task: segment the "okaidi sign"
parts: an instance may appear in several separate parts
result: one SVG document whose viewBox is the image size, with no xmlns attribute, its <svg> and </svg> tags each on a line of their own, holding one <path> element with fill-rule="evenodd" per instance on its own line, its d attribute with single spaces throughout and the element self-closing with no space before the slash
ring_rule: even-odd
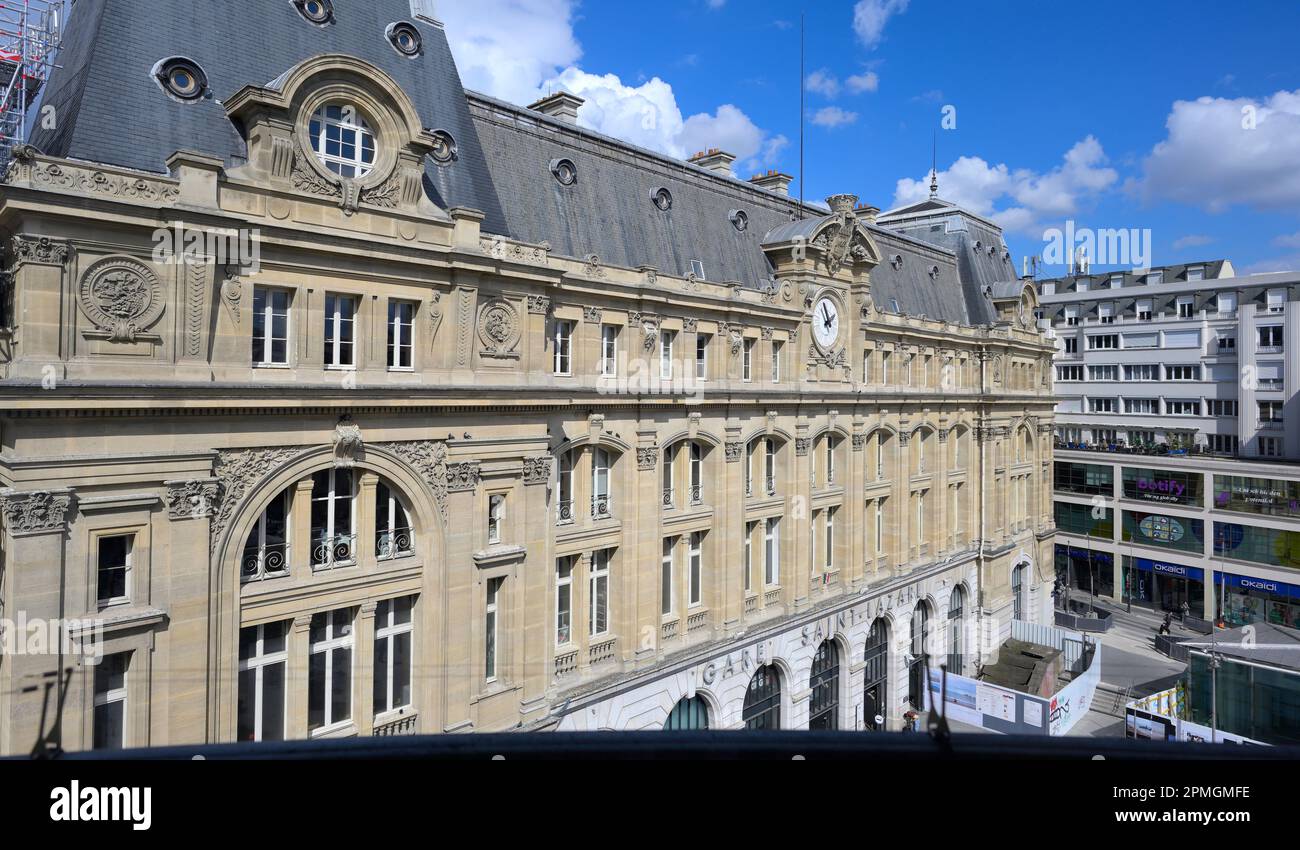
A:
<svg viewBox="0 0 1300 850">
<path fill-rule="evenodd" d="M 1124 468 L 1123 473 L 1123 491 L 1126 498 L 1150 502 L 1186 505 L 1201 505 L 1202 476 L 1198 474 L 1174 472 L 1135 468 Z"/>
</svg>

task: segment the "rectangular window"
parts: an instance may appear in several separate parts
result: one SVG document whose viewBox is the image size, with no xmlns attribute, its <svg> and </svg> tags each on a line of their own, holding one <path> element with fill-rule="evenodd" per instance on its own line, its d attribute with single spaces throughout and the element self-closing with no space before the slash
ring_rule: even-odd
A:
<svg viewBox="0 0 1300 850">
<path fill-rule="evenodd" d="M 825 512 L 825 570 L 833 573 L 835 561 L 834 555 L 835 551 L 835 524 L 836 508 L 832 507 Z"/>
<path fill-rule="evenodd" d="M 94 669 L 93 748 L 97 750 L 121 750 L 126 744 L 127 700 L 127 676 L 131 652 L 104 655 Z"/>
<path fill-rule="evenodd" d="M 115 535 L 99 538 L 97 542 L 97 594 L 98 604 L 102 607 L 129 602 L 131 562 L 134 535 Z"/>
<path fill-rule="evenodd" d="M 1217 454 L 1221 454 L 1236 455 L 1239 450 L 1239 439 L 1237 435 L 1211 434 L 1207 436 L 1207 441 L 1210 451 Z"/>
<path fill-rule="evenodd" d="M 702 586 L 703 582 L 702 569 L 702 562 L 703 532 L 693 532 L 690 538 L 688 574 L 688 604 L 693 607 L 702 605 Z"/>
<path fill-rule="evenodd" d="M 885 525 L 886 499 L 878 499 L 875 504 L 875 517 L 876 535 L 875 539 L 876 543 L 875 549 L 877 556 L 882 555 L 885 551 Z"/>
<path fill-rule="evenodd" d="M 882 366 L 881 373 L 881 383 L 884 385 L 889 385 L 891 378 L 890 368 L 892 359 L 892 352 L 885 350 L 881 350 L 881 362 Z"/>
<path fill-rule="evenodd" d="M 1201 281 L 1205 279 L 1205 266 L 1188 266 L 1186 273 L 1186 280 L 1189 282 Z"/>
<path fill-rule="evenodd" d="M 1177 303 L 1178 317 L 1182 319 L 1189 319 L 1194 317 L 1194 301 L 1190 298 L 1180 298 Z"/>
<path fill-rule="evenodd" d="M 1159 414 L 1159 399 L 1125 399 L 1125 412 L 1131 414 Z"/>
<path fill-rule="evenodd" d="M 608 451 L 604 449 L 596 449 L 592 454 L 592 517 L 597 520 L 610 518 L 612 510 L 610 492 L 610 457 Z"/>
<path fill-rule="evenodd" d="M 310 646 L 308 702 L 309 731 L 313 733 L 339 726 L 352 719 L 352 667 L 354 650 L 353 609 L 339 609 L 331 612 L 313 614 L 310 626 L 309 642 Z"/>
<path fill-rule="evenodd" d="M 489 498 L 487 537 L 489 544 L 499 544 L 502 540 L 502 526 L 504 518 L 505 494 L 496 494 Z"/>
<path fill-rule="evenodd" d="M 1153 271 L 1146 276 L 1145 282 L 1149 285 L 1158 285 L 1163 283 L 1163 271 Z"/>
<path fill-rule="evenodd" d="M 1258 334 L 1258 347 L 1261 349 L 1281 349 L 1283 346 L 1283 327 L 1279 325 L 1275 326 L 1265 326 L 1257 328 Z"/>
<path fill-rule="evenodd" d="M 917 493 L 916 504 L 917 511 L 916 520 L 916 536 L 921 545 L 925 545 L 925 502 L 927 491 L 922 491 Z"/>
<path fill-rule="evenodd" d="M 411 706 L 413 609 L 415 597 L 404 597 L 379 602 L 376 610 L 373 691 L 373 711 L 376 716 Z"/>
<path fill-rule="evenodd" d="M 1078 354 L 1078 337 L 1066 337 L 1064 340 L 1064 353 L 1069 354 Z"/>
<path fill-rule="evenodd" d="M 752 589 L 752 541 L 757 529 L 757 522 L 751 522 L 746 524 L 745 529 L 745 535 L 743 555 L 743 586 L 745 591 L 748 592 Z"/>
<path fill-rule="evenodd" d="M 572 595 L 573 571 L 578 556 L 568 556 L 557 560 L 556 632 L 556 646 L 566 646 L 572 642 Z"/>
<path fill-rule="evenodd" d="M 1089 367 L 1089 379 L 1092 381 L 1117 381 L 1119 378 L 1119 369 L 1118 365 L 1094 365 Z"/>
<path fill-rule="evenodd" d="M 610 550 L 603 550 L 593 553 L 588 581 L 589 637 L 599 637 L 608 633 L 609 625 L 609 591 L 610 569 Z"/>
<path fill-rule="evenodd" d="M 743 344 L 742 377 L 745 382 L 752 382 L 752 364 L 755 341 L 751 339 L 745 339 Z"/>
<path fill-rule="evenodd" d="M 781 363 L 783 352 L 783 344 L 780 342 L 772 342 L 772 349 L 771 378 L 773 384 L 779 384 L 781 381 Z"/>
<path fill-rule="evenodd" d="M 1155 364 L 1140 364 L 1136 365 L 1124 365 L 1124 381 L 1153 382 L 1160 380 L 1159 366 Z"/>
<path fill-rule="evenodd" d="M 1259 422 L 1275 423 L 1279 423 L 1283 422 L 1283 402 L 1279 401 L 1267 401 L 1258 403 Z"/>
<path fill-rule="evenodd" d="M 692 273 L 701 281 L 707 281 L 704 265 L 701 260 L 691 260 L 691 265 Z"/>
<path fill-rule="evenodd" d="M 1089 398 L 1089 412 L 1094 413 L 1115 413 L 1115 399 L 1111 398 Z"/>
<path fill-rule="evenodd" d="M 1136 302 L 1136 315 L 1139 321 L 1149 321 L 1152 319 L 1153 307 L 1153 302 L 1147 298 Z"/>
<path fill-rule="evenodd" d="M 676 333 L 671 331 L 662 331 L 660 338 L 660 378 L 664 380 L 671 380 L 673 376 L 673 350 Z"/>
<path fill-rule="evenodd" d="M 1208 408 L 1208 415 L 1220 417 L 1235 417 L 1239 415 L 1238 401 L 1234 400 L 1207 400 Z"/>
<path fill-rule="evenodd" d="M 1098 305 L 1098 315 L 1100 324 L 1113 324 L 1116 318 L 1115 313 L 1115 307 L 1114 303 L 1106 303 Z"/>
<path fill-rule="evenodd" d="M 1166 400 L 1166 411 L 1167 415 L 1183 416 L 1200 416 L 1200 400 Z"/>
<path fill-rule="evenodd" d="M 1113 350 L 1119 348 L 1119 339 L 1118 335 L 1096 335 L 1088 337 L 1088 346 L 1089 350 Z"/>
<path fill-rule="evenodd" d="M 353 469 L 330 469 L 314 473 L 310 513 L 313 569 L 324 570 L 342 566 L 350 566 L 356 564 L 355 507 Z"/>
<path fill-rule="evenodd" d="M 606 377 L 614 377 L 617 373 L 617 367 L 619 327 L 610 325 L 602 325 L 601 350 L 601 376 Z"/>
<path fill-rule="evenodd" d="M 663 543 L 663 551 L 661 563 L 661 613 L 665 616 L 671 615 L 675 609 L 675 560 L 676 538 L 664 538 Z"/>
<path fill-rule="evenodd" d="M 500 626 L 499 605 L 502 590 L 505 579 L 499 577 L 488 580 L 486 586 L 485 627 L 485 677 L 488 682 L 493 682 L 497 679 L 498 667 L 499 630 Z"/>
<path fill-rule="evenodd" d="M 768 496 L 775 496 L 777 491 L 776 482 L 776 447 L 774 441 L 769 438 L 764 440 L 765 452 L 765 488 Z"/>
<path fill-rule="evenodd" d="M 281 741 L 285 739 L 288 638 L 291 620 L 240 629 L 238 702 L 237 715 L 237 740 L 242 742 L 265 741 Z"/>
<path fill-rule="evenodd" d="M 1283 446 L 1283 439 L 1276 437 L 1259 437 L 1260 456 L 1265 457 L 1282 457 L 1284 453 Z"/>
<path fill-rule="evenodd" d="M 413 369 L 413 329 L 416 304 L 403 301 L 389 301 L 387 331 L 388 335 L 387 346 L 388 369 L 398 371 L 405 371 Z"/>
<path fill-rule="evenodd" d="M 863 354 L 862 379 L 862 383 L 871 383 L 873 378 L 872 362 L 873 364 L 874 351 L 870 350 L 866 350 Z"/>
<path fill-rule="evenodd" d="M 1064 317 L 1065 325 L 1070 327 L 1077 326 L 1079 322 L 1079 309 L 1076 307 L 1067 307 L 1064 311 Z"/>
<path fill-rule="evenodd" d="M 1108 281 L 1110 289 L 1118 289 L 1123 287 L 1124 276 L 1121 274 L 1114 274 L 1109 277 Z"/>
<path fill-rule="evenodd" d="M 255 287 L 253 306 L 252 359 L 253 366 L 287 366 L 289 362 L 288 335 L 289 329 L 289 309 L 290 295 L 288 291 Z"/>
<path fill-rule="evenodd" d="M 1221 351 L 1236 351 L 1236 337 L 1228 333 L 1220 332 L 1216 338 L 1217 348 Z"/>
<path fill-rule="evenodd" d="M 1287 296 L 1286 290 L 1269 290 L 1266 296 L 1267 312 L 1275 314 L 1284 312 Z"/>
<path fill-rule="evenodd" d="M 324 329 L 325 343 L 324 362 L 327 367 L 336 368 L 355 368 L 355 327 L 356 299 L 350 296 L 330 295 L 326 296 L 325 302 Z"/>
<path fill-rule="evenodd" d="M 711 336 L 703 334 L 697 334 L 696 343 L 696 378 L 701 381 L 707 380 L 707 354 L 709 346 L 711 340 Z"/>
<path fill-rule="evenodd" d="M 1170 365 L 1166 367 L 1166 379 L 1172 381 L 1192 381 L 1199 380 L 1199 376 L 1200 369 L 1199 365 Z"/>
<path fill-rule="evenodd" d="M 771 587 L 779 584 L 779 518 L 774 517 L 766 519 L 765 532 L 765 569 L 764 580 L 766 586 Z"/>
<path fill-rule="evenodd" d="M 692 506 L 697 506 L 703 504 L 702 492 L 703 468 L 703 447 L 697 443 L 691 443 L 689 460 L 690 484 L 689 500 Z"/>
<path fill-rule="evenodd" d="M 1057 367 L 1059 381 L 1068 382 L 1075 382 L 1083 380 L 1084 374 L 1082 365 L 1066 365 Z"/>
<path fill-rule="evenodd" d="M 1218 314 L 1227 315 L 1235 315 L 1237 311 L 1237 293 L 1217 293 L 1216 300 L 1216 306 Z"/>
<path fill-rule="evenodd" d="M 556 321 L 554 332 L 553 371 L 554 375 L 564 377 L 572 376 L 572 339 L 573 323 L 569 321 Z"/>
</svg>

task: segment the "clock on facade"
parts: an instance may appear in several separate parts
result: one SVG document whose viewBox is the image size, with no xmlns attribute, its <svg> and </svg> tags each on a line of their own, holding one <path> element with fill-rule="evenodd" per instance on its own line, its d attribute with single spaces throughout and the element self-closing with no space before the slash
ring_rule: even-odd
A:
<svg viewBox="0 0 1300 850">
<path fill-rule="evenodd" d="M 814 338 L 823 349 L 829 350 L 838 342 L 840 334 L 840 320 L 839 307 L 836 301 L 828 297 L 824 297 L 815 304 L 812 318 Z"/>
</svg>

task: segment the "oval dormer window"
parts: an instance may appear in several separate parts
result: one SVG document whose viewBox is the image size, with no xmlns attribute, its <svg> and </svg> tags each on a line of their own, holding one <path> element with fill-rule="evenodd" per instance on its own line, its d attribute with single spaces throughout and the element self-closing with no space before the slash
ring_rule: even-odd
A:
<svg viewBox="0 0 1300 850">
<path fill-rule="evenodd" d="M 437 130 L 433 132 L 434 144 L 430 155 L 435 162 L 440 165 L 447 165 L 458 159 L 458 148 L 455 139 L 446 130 Z"/>
<path fill-rule="evenodd" d="M 328 170 L 344 178 L 353 179 L 364 177 L 373 170 L 376 157 L 376 138 L 369 124 L 354 104 L 343 102 L 331 102 L 322 105 L 313 115 L 310 125 L 311 146 L 321 164 Z"/>
<path fill-rule="evenodd" d="M 302 16 L 310 22 L 319 25 L 330 24 L 333 20 L 333 9 L 331 0 L 292 0 Z"/>
<path fill-rule="evenodd" d="M 195 62 L 182 57 L 173 57 L 158 63 L 154 69 L 154 76 L 167 93 L 180 100 L 187 101 L 199 100 L 204 97 L 207 91 L 207 81 L 205 73 Z"/>
<path fill-rule="evenodd" d="M 748 230 L 749 223 L 749 218 L 746 212 L 742 210 L 735 210 L 730 213 L 729 218 L 735 230 L 742 233 Z"/>
<path fill-rule="evenodd" d="M 651 191 L 651 199 L 654 205 L 661 211 L 666 212 L 672 209 L 673 199 L 671 194 L 667 188 L 659 188 Z"/>
<path fill-rule="evenodd" d="M 412 24 L 405 22 L 398 22 L 389 26 L 387 35 L 394 48 L 402 55 L 413 58 L 419 56 L 422 50 L 422 39 L 419 33 Z"/>
<path fill-rule="evenodd" d="M 551 171 L 556 180 L 563 185 L 570 186 L 576 183 L 577 175 L 576 165 L 570 159 L 558 159 L 551 162 Z"/>
</svg>

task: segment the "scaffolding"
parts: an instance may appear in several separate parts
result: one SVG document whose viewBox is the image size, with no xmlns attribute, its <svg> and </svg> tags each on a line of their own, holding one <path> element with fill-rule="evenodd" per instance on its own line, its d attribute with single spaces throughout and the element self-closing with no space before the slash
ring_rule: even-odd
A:
<svg viewBox="0 0 1300 850">
<path fill-rule="evenodd" d="M 36 103 L 53 68 L 55 55 L 60 45 L 66 0 L 0 0 L 0 84 L 3 88 L 3 95 L 0 99 L 0 169 L 6 164 L 13 148 L 25 142 L 33 123 L 32 107 Z"/>
</svg>

